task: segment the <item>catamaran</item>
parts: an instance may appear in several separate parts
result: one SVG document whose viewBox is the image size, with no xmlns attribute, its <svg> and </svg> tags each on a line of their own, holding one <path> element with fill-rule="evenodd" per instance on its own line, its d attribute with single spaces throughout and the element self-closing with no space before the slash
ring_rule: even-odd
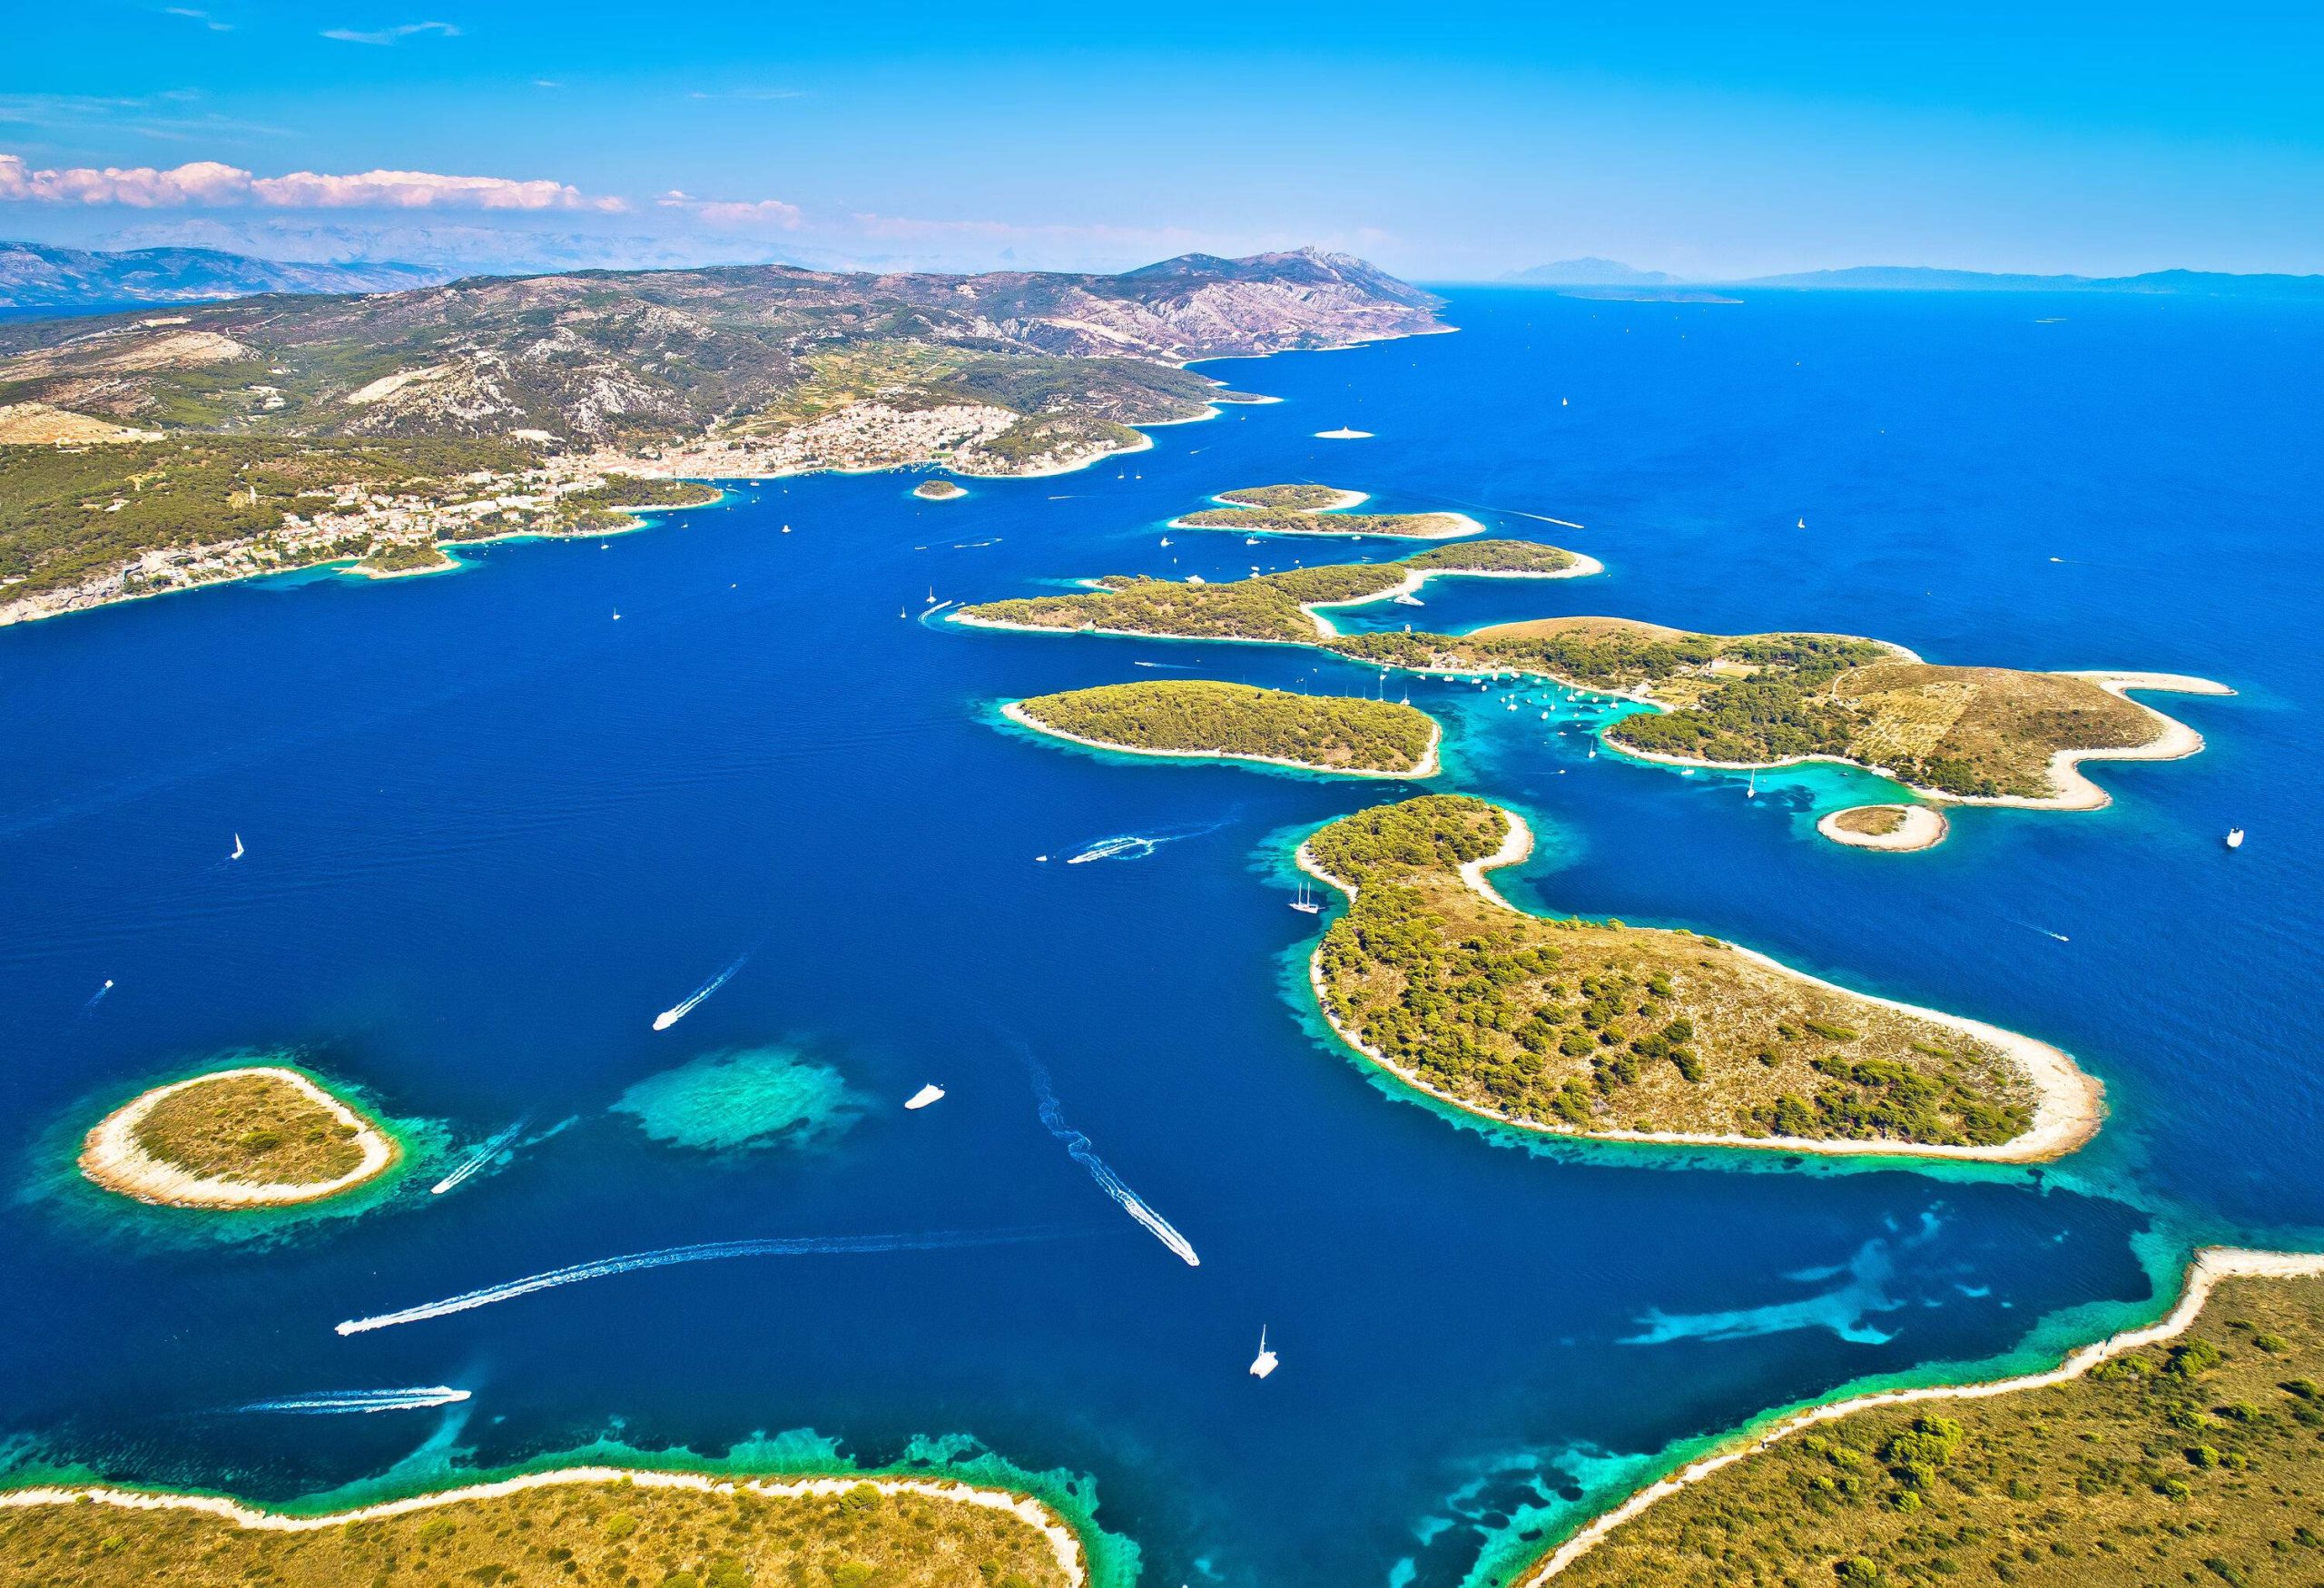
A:
<svg viewBox="0 0 2324 1588">
<path fill-rule="evenodd" d="M 1306 883 L 1303 881 L 1300 885 L 1298 897 L 1291 903 L 1291 907 L 1305 913 L 1319 914 L 1323 907 L 1322 902 L 1315 897 Z"/>
<path fill-rule="evenodd" d="M 1263 1325 L 1262 1336 L 1258 1353 L 1247 1370 L 1251 1376 L 1263 1379 L 1269 1376 L 1278 1366 L 1278 1356 L 1267 1347 L 1265 1329 Z"/>
</svg>

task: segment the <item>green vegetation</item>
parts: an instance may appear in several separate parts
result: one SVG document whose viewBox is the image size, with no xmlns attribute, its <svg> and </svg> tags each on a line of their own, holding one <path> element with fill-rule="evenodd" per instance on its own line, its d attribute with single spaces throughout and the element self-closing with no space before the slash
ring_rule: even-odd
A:
<svg viewBox="0 0 2324 1588">
<path fill-rule="evenodd" d="M 967 494 L 963 488 L 950 480 L 940 479 L 928 479 L 914 488 L 912 494 L 919 498 L 939 501 L 955 499 Z"/>
<path fill-rule="evenodd" d="M 1441 538 L 1475 532 L 1480 527 L 1460 516 L 1443 513 L 1362 514 L 1344 510 L 1343 505 L 1362 498 L 1354 493 L 1325 486 L 1285 484 L 1221 492 L 1217 499 L 1230 505 L 1192 512 L 1174 521 L 1178 527 L 1282 534 L 1314 534 L 1423 538 Z"/>
<path fill-rule="evenodd" d="M 1089 591 L 1063 596 L 1000 601 L 966 607 L 963 615 L 986 621 L 1064 630 L 1090 628 L 1176 636 L 1322 643 L 1317 623 L 1304 606 L 1353 604 L 1390 595 L 1413 572 L 1512 571 L 1555 573 L 1574 566 L 1574 555 L 1557 547 L 1520 541 L 1482 541 L 1440 548 L 1393 563 L 1331 565 L 1217 584 L 1184 583 L 1132 576 L 1105 577 Z M 1332 641 L 1330 647 L 1362 654 L 1355 641 Z"/>
<path fill-rule="evenodd" d="M 1129 749 L 1287 760 L 1332 771 L 1410 774 L 1428 756 L 1436 732 L 1431 717 L 1409 705 L 1355 698 L 1312 696 L 1219 682 L 1177 680 L 1116 685 L 1038 696 L 1019 703 L 1019 711 L 1054 731 Z"/>
<path fill-rule="evenodd" d="M 2000 1583 L 2025 1588 L 2142 1588 L 2164 1583 L 2221 1588 L 2307 1585 L 2324 1580 L 2324 1408 L 2315 1379 L 2324 1372 L 2324 1286 L 2311 1278 L 2237 1278 L 2221 1284 L 2189 1332 L 2170 1344 L 2116 1357 L 2078 1380 L 1992 1397 L 1866 1410 L 1781 1439 L 1664 1498 L 1616 1529 L 1552 1580 L 1557 1588 L 1818 1588 L 1836 1583 L 1917 1588 Z"/>
<path fill-rule="evenodd" d="M 1317 512 L 1335 508 L 1352 493 L 1332 487 L 1315 484 L 1281 484 L 1219 492 L 1216 499 L 1230 506 Z"/>
<path fill-rule="evenodd" d="M 1992 1146 L 2023 1134 L 2033 1123 L 2031 1088 L 2002 1052 L 1952 1028 L 1800 979 L 1691 932 L 1525 915 L 1488 901 L 1463 884 L 1457 867 L 1497 852 L 1510 828 L 1501 808 L 1468 796 L 1427 796 L 1342 818 L 1311 836 L 1305 849 L 1324 873 L 1357 886 L 1357 898 L 1326 932 L 1315 957 L 1325 1009 L 1336 1024 L 1431 1091 L 1514 1122 L 1584 1134 L 1620 1130 Z"/>
<path fill-rule="evenodd" d="M 557 498 L 560 507 L 583 511 L 596 509 L 614 511 L 635 508 L 704 506 L 720 499 L 719 488 L 698 481 L 655 476 L 615 473 L 601 485 L 563 495 Z"/>
<path fill-rule="evenodd" d="M 354 1170 L 363 1159 L 356 1131 L 300 1090 L 277 1075 L 244 1071 L 202 1080 L 168 1093 L 144 1113 L 133 1131 L 136 1143 L 150 1158 L 198 1177 L 249 1183 L 321 1184 Z"/>
<path fill-rule="evenodd" d="M 1935 666 L 1901 659 L 1895 647 L 1853 636 L 1798 632 L 1720 637 L 1621 619 L 1577 616 L 1497 626 L 1460 636 L 1404 630 L 1324 637 L 1300 607 L 1386 594 L 1396 571 L 1554 571 L 1573 563 L 1572 554 L 1523 541 L 1489 540 L 1441 547 L 1394 563 L 1315 568 L 1210 586 L 1180 586 L 1157 579 L 1108 579 L 1097 593 L 971 607 L 969 615 L 1038 626 L 1106 629 L 1192 637 L 1261 638 L 1308 643 L 1374 664 L 1423 671 L 1533 673 L 1576 687 L 1636 695 L 1662 709 L 1626 716 L 1605 731 L 1610 742 L 1644 754 L 1747 765 L 1817 755 L 1885 768 L 1913 784 L 1959 796 L 2053 796 L 2050 763 L 2056 752 L 2130 747 L 2150 743 L 2158 732 L 2151 714 L 2088 680 L 2065 675 Z"/>
<path fill-rule="evenodd" d="M 193 437 L 183 440 L 64 449 L 49 446 L 0 446 L 0 594 L 14 597 L 62 587 L 131 562 L 144 553 L 235 539 L 252 539 L 262 549 L 294 514 L 306 518 L 331 508 L 337 493 L 352 487 L 386 494 L 452 492 L 459 477 L 478 469 L 517 470 L 532 466 L 537 455 L 513 443 L 458 440 L 290 441 Z M 292 559 L 306 563 L 361 554 L 369 544 L 367 538 Z"/>
<path fill-rule="evenodd" d="M 600 1584 L 643 1584 L 661 1588 L 1062 1588 L 1068 1580 L 1042 1533 L 1014 1514 L 921 1494 L 883 1495 L 867 1483 L 831 1496 L 775 1497 L 741 1487 L 717 1494 L 625 1484 L 544 1486 L 503 1496 L 461 1500 L 403 1514 L 295 1532 L 243 1527 L 223 1518 L 183 1510 L 133 1510 L 100 1503 L 0 1508 L 0 1588 L 244 1588 L 252 1583 L 296 1584 L 300 1588 L 560 1588 Z"/>
<path fill-rule="evenodd" d="M 1891 804 L 1873 804 L 1850 808 L 1836 814 L 1831 819 L 1835 826 L 1845 831 L 1872 836 L 1886 836 L 1903 828 L 1907 816 L 1907 807 Z"/>
<path fill-rule="evenodd" d="M 448 569 L 458 565 L 430 540 L 389 542 L 379 546 L 360 560 L 359 567 L 384 573 L 402 573 L 426 569 Z"/>
</svg>

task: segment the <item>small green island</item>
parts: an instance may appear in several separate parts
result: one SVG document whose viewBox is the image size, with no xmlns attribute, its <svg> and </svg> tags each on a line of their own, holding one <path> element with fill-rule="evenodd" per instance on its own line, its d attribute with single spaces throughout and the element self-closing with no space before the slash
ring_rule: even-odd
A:
<svg viewBox="0 0 2324 1588">
<path fill-rule="evenodd" d="M 1360 514 L 1350 510 L 1368 499 L 1365 493 L 1312 484 L 1281 484 L 1220 492 L 1213 499 L 1224 505 L 1184 515 L 1169 522 L 1173 528 L 1230 530 L 1252 534 L 1360 537 L 1425 539 L 1451 538 L 1483 533 L 1484 526 L 1465 515 L 1450 512 Z"/>
<path fill-rule="evenodd" d="M 963 498 L 969 494 L 964 488 L 950 480 L 932 478 L 920 482 L 911 493 L 920 499 L 933 501 L 948 501 Z"/>
<path fill-rule="evenodd" d="M 252 1065 L 218 1070 L 149 1090 L 104 1118 L 85 1136 L 77 1163 L 86 1179 L 110 1191 L 152 1204 L 212 1209 L 277 1207 L 318 1201 L 350 1190 L 388 1171 L 401 1151 L 384 1127 L 300 1070 L 281 1065 Z"/>
<path fill-rule="evenodd" d="M 2203 741 L 2191 728 L 2127 697 L 2134 689 L 2225 695 L 2232 692 L 2206 679 L 2159 673 L 2053 673 L 1926 664 L 1901 646 L 1850 636 L 1808 632 L 1714 636 L 1622 618 L 1572 616 L 1492 626 L 1460 636 L 1406 629 L 1340 636 L 1318 609 L 1412 596 L 1429 577 L 1570 577 L 1599 571 L 1595 561 L 1530 541 L 1486 540 L 1443 547 L 1394 563 L 1326 566 L 1211 585 L 1133 577 L 1098 578 L 1087 592 L 967 607 L 955 621 L 993 626 L 1303 644 L 1378 666 L 1423 673 L 1538 676 L 1569 687 L 1633 698 L 1657 709 L 1625 716 L 1603 731 L 1607 742 L 1637 757 L 1692 765 L 1764 767 L 1821 758 L 1868 767 L 1943 801 L 2093 809 L 2109 796 L 2076 769 L 2083 760 L 2167 760 L 2197 754 Z"/>
<path fill-rule="evenodd" d="M 437 1588 L 445 1583 L 562 1588 L 574 1584 L 655 1583 L 664 1588 L 750 1588 L 753 1584 L 796 1583 L 837 1588 L 1083 1588 L 1088 1574 L 1078 1535 L 1032 1497 L 932 1479 L 755 1479 L 586 1467 L 546 1473 L 329 1515 L 281 1515 L 213 1498 L 103 1488 L 53 1488 L 0 1493 L 0 1583 L 11 1588 L 235 1588 L 259 1581 L 321 1588 Z"/>
<path fill-rule="evenodd" d="M 1216 681 L 1170 680 L 1107 686 L 1031 697 L 1003 707 L 1005 716 L 1029 729 L 1089 746 L 1134 754 L 1253 762 L 1344 775 L 1418 778 L 1436 774 L 1441 731 L 1433 718 L 1410 705 L 1360 698 L 1316 696 Z"/>
<path fill-rule="evenodd" d="M 1436 549 L 1394 562 L 1329 565 L 1217 583 L 1122 576 L 1088 580 L 1089 589 L 1067 595 L 1006 600 L 967 607 L 951 620 L 973 626 L 1304 644 L 1334 641 L 1324 648 L 1346 648 L 1318 608 L 1360 605 L 1409 595 L 1434 577 L 1568 578 L 1598 571 L 1596 562 L 1562 548 L 1525 541 L 1487 540 Z"/>
<path fill-rule="evenodd" d="M 1530 851 L 1530 833 L 1513 813 L 1471 796 L 1433 795 L 1364 811 L 1322 827 L 1300 849 L 1302 867 L 1353 897 L 1315 948 L 1310 972 L 1321 1011 L 1342 1039 L 1405 1082 L 1460 1108 L 1522 1128 L 1583 1137 L 2034 1161 L 2072 1151 L 2096 1131 L 2101 1088 L 2055 1048 L 1989 1026 L 1846 991 L 1733 945 L 1687 932 L 1531 915 L 1512 908 L 1482 880 L 1485 869 L 1515 863 Z"/>
<path fill-rule="evenodd" d="M 2324 1573 L 2324 1258 L 2269 1252 L 2206 1251 L 2196 1260 L 2183 1300 L 2163 1323 L 2077 1351 L 2062 1368 L 1994 1385 L 1888 1392 L 1796 1415 L 1737 1441 L 1644 1492 L 1565 1543 L 1521 1582 L 1521 1588 L 1872 1588 L 2002 1583 L 2026 1588 L 2132 1588 L 2190 1583 L 2232 1588 L 2315 1583 Z"/>
</svg>

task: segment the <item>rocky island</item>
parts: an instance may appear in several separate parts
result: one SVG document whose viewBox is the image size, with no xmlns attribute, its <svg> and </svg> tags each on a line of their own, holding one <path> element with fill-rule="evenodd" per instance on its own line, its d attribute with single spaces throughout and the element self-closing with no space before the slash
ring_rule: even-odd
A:
<svg viewBox="0 0 2324 1588">
<path fill-rule="evenodd" d="M 400 1149 L 388 1130 L 300 1070 L 279 1065 L 253 1065 L 218 1070 L 147 1090 L 108 1116 L 87 1133 L 78 1160 L 83 1175 L 103 1188 L 142 1201 L 176 1207 L 215 1209 L 287 1206 L 326 1199 L 377 1179 L 396 1162 Z"/>
<path fill-rule="evenodd" d="M 2043 1588 L 2159 1583 L 2294 1583 L 2312 1580 L 2324 1536 L 2324 1257 L 2211 1248 L 2196 1256 L 2180 1302 L 2162 1322 L 2076 1350 L 2059 1368 L 1999 1382 L 1881 1392 L 1781 1418 L 1652 1485 L 1561 1544 L 1521 1583 L 1523 1588 L 1775 1588 L 1792 1583 L 2004 1583 Z"/>
<path fill-rule="evenodd" d="M 931 501 L 948 501 L 960 498 L 968 494 L 964 488 L 950 481 L 942 479 L 929 479 L 916 486 L 911 493 L 915 498 Z"/>
<path fill-rule="evenodd" d="M 1861 765 L 1942 801 L 2065 809 L 2101 807 L 2109 796 L 2076 770 L 2083 760 L 2170 760 L 2199 752 L 2201 735 L 2127 695 L 2133 689 L 2228 695 L 2225 686 L 2199 678 L 2156 673 L 2051 673 L 1926 664 L 1903 646 L 1856 636 L 1807 632 L 1713 636 L 1618 617 L 1562 617 L 1489 626 L 1460 636 L 1404 629 L 1339 636 L 1318 609 L 1409 595 L 1431 576 L 1570 577 L 1600 570 L 1593 559 L 1529 542 L 1486 539 L 1437 549 L 1397 563 L 1325 566 L 1213 585 L 1133 577 L 1096 578 L 1088 593 L 981 604 L 965 608 L 957 620 L 970 625 L 1305 644 L 1385 667 L 1458 676 L 1537 676 L 1571 687 L 1634 699 L 1657 709 L 1626 715 L 1604 730 L 1606 742 L 1640 759 L 1745 769 L 1823 759 Z"/>
<path fill-rule="evenodd" d="M 1029 729 L 1099 749 L 1170 758 L 1222 759 L 1354 776 L 1418 778 L 1435 774 L 1441 730 L 1432 717 L 1410 705 L 1357 698 L 1314 696 L 1220 682 L 1174 680 L 1108 686 L 1031 697 L 1003 707 L 1005 716 Z"/>
<path fill-rule="evenodd" d="M 0 624 L 266 572 L 362 558 L 371 573 L 426 572 L 453 566 L 433 545 L 456 540 L 624 527 L 617 508 L 649 503 L 631 482 L 650 477 L 702 479 L 940 465 L 963 476 L 1053 474 L 1147 444 L 1136 427 L 1199 419 L 1249 397 L 1184 367 L 1193 359 L 1331 347 L 1439 330 L 1436 299 L 1347 256 L 1305 251 L 1230 260 L 1194 254 L 1118 275 L 999 272 L 980 276 L 831 274 L 779 266 L 474 279 L 364 295 L 273 296 L 150 311 L 0 324 Z"/>
<path fill-rule="evenodd" d="M 747 1588 L 752 1583 L 809 1583 L 848 1588 L 1086 1588 L 1090 1571 L 1078 1536 L 1064 1520 L 1030 1496 L 931 1478 L 756 1478 L 592 1467 L 557 1470 L 320 1515 L 264 1512 L 219 1497 L 102 1487 L 44 1487 L 0 1492 L 0 1556 L 30 1581 L 95 1588 L 227 1588 L 257 1581 L 305 1584 L 430 1585 L 442 1582 L 529 1587 L 636 1580 L 641 1567 L 665 1588 Z"/>
<path fill-rule="evenodd" d="M 1284 484 L 1225 491 L 1212 498 L 1222 506 L 1184 515 L 1170 521 L 1171 528 L 1234 530 L 1250 534 L 1362 537 L 1425 539 L 1449 538 L 1482 533 L 1484 527 L 1465 515 L 1449 512 L 1392 514 L 1359 514 L 1349 510 L 1370 499 L 1365 493 L 1312 484 Z"/>
<path fill-rule="evenodd" d="M 1752 952 L 1684 931 L 1534 916 L 1512 908 L 1483 879 L 1484 871 L 1524 858 L 1531 834 L 1513 813 L 1471 796 L 1427 796 L 1346 816 L 1315 832 L 1299 851 L 1303 868 L 1351 897 L 1314 952 L 1311 977 L 1322 1012 L 1342 1039 L 1403 1081 L 1454 1106 L 1521 1128 L 1597 1139 L 2032 1161 L 2069 1152 L 2096 1131 L 2100 1086 L 2056 1049 L 1988 1025 L 1861 994 L 1807 976 Z"/>
<path fill-rule="evenodd" d="M 967 607 L 951 619 L 966 626 L 1311 645 L 1335 640 L 1336 631 L 1320 610 L 1407 596 L 1434 577 L 1551 578 L 1577 577 L 1600 571 L 1596 562 L 1561 548 L 1525 541 L 1489 540 L 1435 549 L 1398 562 L 1323 566 L 1214 584 L 1126 575 L 1091 579 L 1085 593 L 999 601 Z M 1327 645 L 1332 649 L 1354 647 L 1357 641 Z"/>
</svg>

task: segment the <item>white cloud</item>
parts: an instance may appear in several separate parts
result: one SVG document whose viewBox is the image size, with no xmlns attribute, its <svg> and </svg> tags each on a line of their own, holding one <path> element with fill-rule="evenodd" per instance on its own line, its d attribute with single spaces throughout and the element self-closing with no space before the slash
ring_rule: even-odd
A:
<svg viewBox="0 0 2324 1588">
<path fill-rule="evenodd" d="M 322 30 L 320 36 L 336 41 L 383 46 L 394 44 L 410 36 L 431 35 L 445 37 L 461 36 L 461 30 L 454 25 L 439 21 L 424 21 L 399 25 L 377 31 L 365 31 L 344 27 Z"/>
<path fill-rule="evenodd" d="M 165 15 L 200 23 L 211 31 L 219 32 L 231 31 L 231 25 L 218 20 L 206 11 L 181 6 L 163 7 Z"/>
<path fill-rule="evenodd" d="M 589 196 L 566 184 L 546 181 L 382 170 L 344 175 L 300 172 L 268 178 L 218 162 L 192 162 L 175 167 L 32 168 L 19 156 L 0 154 L 0 202 L 94 205 L 115 204 L 142 209 L 249 205 L 280 209 L 428 209 L 622 212 L 628 207 L 620 198 Z"/>
<path fill-rule="evenodd" d="M 785 230 L 796 230 L 803 222 L 803 212 L 797 205 L 772 199 L 752 202 L 714 201 L 697 198 L 675 189 L 657 197 L 657 206 L 681 211 L 714 226 L 774 226 Z"/>
</svg>

